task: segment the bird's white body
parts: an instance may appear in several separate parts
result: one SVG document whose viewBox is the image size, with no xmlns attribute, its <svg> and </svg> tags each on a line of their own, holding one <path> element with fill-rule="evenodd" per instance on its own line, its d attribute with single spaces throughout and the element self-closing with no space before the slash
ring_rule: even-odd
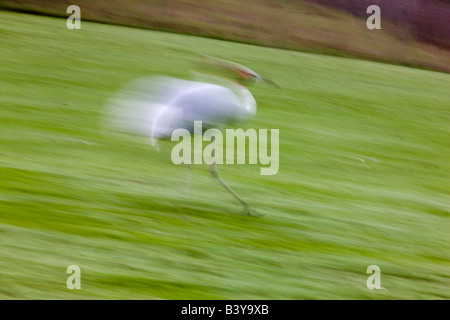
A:
<svg viewBox="0 0 450 320">
<path fill-rule="evenodd" d="M 137 80 L 122 92 L 113 100 L 110 114 L 115 125 L 122 128 L 150 136 L 154 144 L 156 140 L 170 138 L 172 133 L 176 129 L 183 128 L 193 132 L 194 121 L 202 121 L 203 128 L 221 128 L 225 126 L 242 122 L 250 119 L 256 114 L 256 101 L 248 89 L 235 82 L 213 77 L 208 77 L 208 82 L 183 80 L 167 77 L 154 77 Z"/>
</svg>

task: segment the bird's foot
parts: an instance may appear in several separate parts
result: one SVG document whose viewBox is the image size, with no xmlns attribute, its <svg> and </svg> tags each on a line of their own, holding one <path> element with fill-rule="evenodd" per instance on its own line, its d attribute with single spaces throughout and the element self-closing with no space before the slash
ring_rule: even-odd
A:
<svg viewBox="0 0 450 320">
<path fill-rule="evenodd" d="M 251 216 L 263 216 L 265 215 L 261 213 L 250 207 L 250 205 L 245 203 L 244 206 L 244 211 L 246 215 Z"/>
</svg>

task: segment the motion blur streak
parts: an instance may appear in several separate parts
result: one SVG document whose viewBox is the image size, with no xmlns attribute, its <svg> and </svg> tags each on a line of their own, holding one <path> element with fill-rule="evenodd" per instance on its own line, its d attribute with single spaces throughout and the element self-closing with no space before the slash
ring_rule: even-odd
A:
<svg viewBox="0 0 450 320">
<path fill-rule="evenodd" d="M 450 299 L 450 195 L 450 127 L 449 74 L 353 59 L 284 50 L 206 38 L 83 21 L 81 30 L 66 29 L 66 19 L 0 10 L 0 299 L 439 299 Z M 176 166 L 170 162 L 170 142 L 160 144 L 160 153 L 151 148 L 148 120 L 160 106 L 141 105 L 141 101 L 161 102 L 160 92 L 169 92 L 174 85 L 191 78 L 191 55 L 199 52 L 240 63 L 276 82 L 280 88 L 258 85 L 248 87 L 258 104 L 257 114 L 249 124 L 253 128 L 279 128 L 280 171 L 274 176 L 259 175 L 259 166 L 239 165 L 221 166 L 219 170 L 233 189 L 265 216 L 255 217 L 242 216 L 242 205 L 211 177 L 209 166 Z M 342 48 L 357 43 L 362 52 L 374 51 L 375 44 L 391 50 L 391 43 L 402 45 L 398 37 L 386 37 L 385 33 L 370 34 L 372 38 L 361 43 L 341 32 L 338 21 L 351 21 L 360 39 L 366 39 L 365 19 L 316 9 L 311 11 L 296 11 L 308 27 L 290 29 L 296 15 L 285 25 L 293 35 L 300 34 L 319 40 L 323 37 L 340 43 Z M 67 288 L 67 267 L 73 265 L 80 266 L 80 290 Z M 367 267 L 380 267 L 380 289 L 367 289 Z M 136 1 L 81 1 L 82 17 L 86 12 L 82 4 L 140 4 Z M 239 32 L 242 19 L 229 19 L 225 33 Z M 432 50 L 424 56 L 431 65 L 440 61 Z M 38 0 L 55 6 L 72 2 Z M 406 52 L 413 58 L 428 47 Z M 119 12 L 131 21 L 136 17 L 126 10 Z M 187 0 L 159 1 L 163 3 L 187 4 Z M 252 0 L 252 4 L 282 3 Z M 155 83 L 157 75 L 164 75 L 165 80 Z M 214 8 L 216 1 L 208 1 L 209 8 Z M 207 19 L 210 12 L 198 11 Z M 10 1 L 19 6 L 26 1 Z M 235 14 L 249 16 L 244 10 Z M 229 7 L 221 0 L 222 10 Z M 389 30 L 383 19 L 383 30 Z"/>
</svg>

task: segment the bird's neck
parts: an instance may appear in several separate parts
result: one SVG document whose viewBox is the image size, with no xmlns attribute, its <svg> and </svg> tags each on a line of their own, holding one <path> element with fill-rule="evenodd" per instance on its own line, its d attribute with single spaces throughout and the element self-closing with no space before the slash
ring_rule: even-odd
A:
<svg viewBox="0 0 450 320">
<path fill-rule="evenodd" d="M 232 81 L 222 77 L 197 72 L 193 72 L 193 75 L 196 80 L 213 84 L 219 85 L 227 88 L 231 90 L 237 97 L 246 111 L 250 116 L 254 116 L 256 113 L 256 109 L 257 105 L 255 100 L 253 96 L 248 89 L 244 86 L 234 81 Z"/>
<path fill-rule="evenodd" d="M 240 101 L 242 105 L 248 113 L 248 114 L 252 116 L 256 114 L 256 102 L 253 96 L 247 88 L 237 83 L 234 83 L 235 87 L 235 89 L 230 88 L 236 95 Z"/>
</svg>

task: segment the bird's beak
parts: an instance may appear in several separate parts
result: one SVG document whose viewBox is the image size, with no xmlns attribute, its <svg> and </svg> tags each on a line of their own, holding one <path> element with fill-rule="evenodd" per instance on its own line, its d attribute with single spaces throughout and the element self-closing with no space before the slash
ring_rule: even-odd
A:
<svg viewBox="0 0 450 320">
<path fill-rule="evenodd" d="M 280 86 L 274 82 L 268 79 L 261 77 L 259 77 L 259 80 L 262 82 L 277 88 L 280 88 Z"/>
</svg>

